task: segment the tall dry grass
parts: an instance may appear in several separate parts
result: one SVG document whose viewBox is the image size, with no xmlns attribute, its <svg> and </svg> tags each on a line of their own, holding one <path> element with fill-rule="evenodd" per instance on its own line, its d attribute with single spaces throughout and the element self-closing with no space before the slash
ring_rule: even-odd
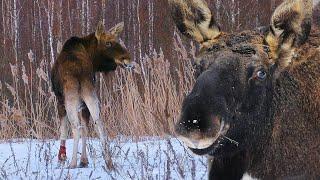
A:
<svg viewBox="0 0 320 180">
<path fill-rule="evenodd" d="M 173 133 L 173 126 L 178 117 L 181 104 L 184 97 L 191 87 L 194 80 L 193 76 L 192 59 L 194 56 L 194 46 L 191 47 L 192 51 L 188 52 L 182 44 L 180 37 L 176 36 L 173 48 L 175 52 L 177 61 L 176 65 L 171 65 L 162 52 L 155 52 L 150 57 L 146 56 L 138 61 L 138 71 L 130 72 L 120 68 L 116 71 L 105 75 L 96 75 L 99 79 L 97 89 L 100 96 L 101 115 L 108 135 L 111 138 L 121 135 L 137 137 L 144 136 L 162 136 Z M 56 99 L 51 89 L 50 77 L 49 76 L 50 65 L 49 61 L 45 59 L 41 60 L 40 66 L 33 70 L 35 59 L 31 50 L 28 55 L 28 60 L 19 62 L 16 64 L 10 64 L 11 69 L 12 83 L 0 82 L 0 139 L 23 138 L 55 138 L 59 137 L 59 120 L 57 114 L 56 103 Z M 29 66 L 30 72 L 26 72 L 26 66 Z M 94 135 L 93 130 L 90 135 Z"/>
</svg>

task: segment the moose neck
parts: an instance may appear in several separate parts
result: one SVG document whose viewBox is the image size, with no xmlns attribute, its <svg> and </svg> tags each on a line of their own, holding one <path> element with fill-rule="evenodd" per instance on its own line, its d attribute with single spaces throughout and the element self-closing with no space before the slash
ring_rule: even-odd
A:
<svg viewBox="0 0 320 180">
<path fill-rule="evenodd" d="M 95 36 L 95 32 L 91 34 L 82 38 L 82 43 L 86 50 L 92 62 L 94 72 L 106 72 L 113 71 L 116 69 L 117 65 L 115 64 L 113 59 L 105 57 L 97 50 L 98 44 L 98 42 Z"/>
</svg>

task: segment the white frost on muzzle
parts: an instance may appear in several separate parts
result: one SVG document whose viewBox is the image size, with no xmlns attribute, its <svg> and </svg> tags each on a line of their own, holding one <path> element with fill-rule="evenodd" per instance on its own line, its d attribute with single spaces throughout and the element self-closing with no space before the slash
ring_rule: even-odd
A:
<svg viewBox="0 0 320 180">
<path fill-rule="evenodd" d="M 211 138 L 207 138 L 199 140 L 195 140 L 181 136 L 178 137 L 178 139 L 182 142 L 188 147 L 194 149 L 205 149 L 209 147 L 221 136 L 225 135 L 227 132 L 230 126 L 223 121 L 222 120 L 220 127 L 220 129 L 216 136 Z"/>
</svg>

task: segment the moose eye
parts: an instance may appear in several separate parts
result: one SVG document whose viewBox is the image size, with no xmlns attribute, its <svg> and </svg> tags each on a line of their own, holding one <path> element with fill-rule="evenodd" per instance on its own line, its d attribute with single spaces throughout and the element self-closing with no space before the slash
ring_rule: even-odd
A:
<svg viewBox="0 0 320 180">
<path fill-rule="evenodd" d="M 265 53 L 270 53 L 270 49 L 269 46 L 265 45 L 264 44 L 263 49 Z"/>
<path fill-rule="evenodd" d="M 220 46 L 218 45 L 212 45 L 211 47 L 206 50 L 209 52 L 215 52 L 220 50 Z"/>
<path fill-rule="evenodd" d="M 265 71 L 263 70 L 261 70 L 257 72 L 257 75 L 258 79 L 263 80 L 265 79 L 267 75 Z"/>
<path fill-rule="evenodd" d="M 106 47 L 108 48 L 112 46 L 112 43 L 110 42 L 106 42 Z"/>
</svg>

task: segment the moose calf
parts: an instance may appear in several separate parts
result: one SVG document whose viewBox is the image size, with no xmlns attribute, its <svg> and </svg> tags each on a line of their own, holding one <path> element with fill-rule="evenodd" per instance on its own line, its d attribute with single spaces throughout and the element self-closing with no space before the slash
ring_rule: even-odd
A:
<svg viewBox="0 0 320 180">
<path fill-rule="evenodd" d="M 246 31 L 239 33 L 226 33 L 221 31 L 212 14 L 204 0 L 169 0 L 173 18 L 180 32 L 200 44 L 200 52 L 197 58 L 197 68 L 200 73 L 192 90 L 184 100 L 180 118 L 175 128 L 178 138 L 188 146 L 197 155 L 207 155 L 209 168 L 209 179 L 241 179 L 246 172 L 255 177 L 261 179 L 320 179 L 320 33 L 316 28 L 311 32 L 312 14 L 312 0 L 286 0 L 276 9 L 272 17 L 269 30 L 263 34 L 253 31 Z"/>
<path fill-rule="evenodd" d="M 87 124 L 91 115 L 95 125 L 95 129 L 97 130 L 104 149 L 104 155 L 106 146 L 105 141 L 105 132 L 100 117 L 100 113 L 99 102 L 95 87 L 95 72 L 105 72 L 114 71 L 118 65 L 127 68 L 133 68 L 128 51 L 121 45 L 117 41 L 118 36 L 123 30 L 124 24 L 120 23 L 107 32 L 105 30 L 102 22 L 100 22 L 95 32 L 83 38 L 73 37 L 66 41 L 61 52 L 52 68 L 51 75 L 52 86 L 58 102 L 58 114 L 61 122 L 60 126 L 61 140 L 61 144 L 58 157 L 59 161 L 64 162 L 66 159 L 66 154 L 65 141 L 67 137 L 67 122 L 69 121 L 71 125 L 74 140 L 72 160 L 69 167 L 74 169 L 77 165 L 77 153 L 80 136 L 80 130 L 81 128 L 82 146 L 82 150 L 80 167 L 86 167 L 88 163 L 86 148 Z M 81 110 L 81 122 L 79 119 L 78 114 Z"/>
</svg>

